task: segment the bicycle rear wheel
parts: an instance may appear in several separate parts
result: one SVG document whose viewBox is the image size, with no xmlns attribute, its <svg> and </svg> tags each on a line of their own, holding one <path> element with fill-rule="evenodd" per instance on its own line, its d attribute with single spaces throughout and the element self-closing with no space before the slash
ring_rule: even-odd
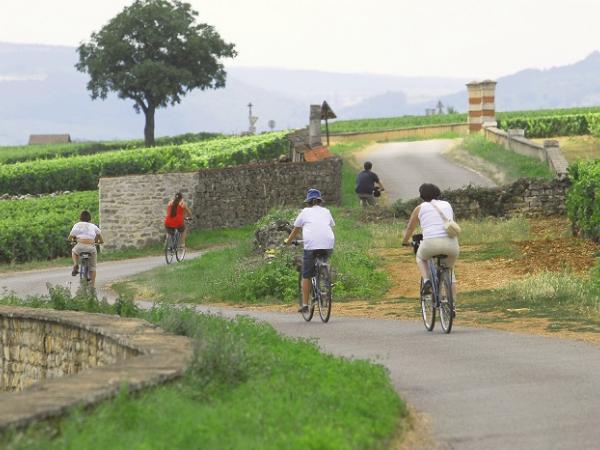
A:
<svg viewBox="0 0 600 450">
<path fill-rule="evenodd" d="M 328 322 L 331 312 L 332 296 L 330 272 L 327 264 L 320 264 L 317 274 L 317 289 L 319 314 L 323 322 Z"/>
<path fill-rule="evenodd" d="M 431 331 L 434 329 L 435 321 L 435 306 L 432 292 L 431 294 L 423 295 L 422 291 L 423 285 L 423 279 L 421 279 L 420 292 L 421 292 L 420 296 L 421 308 L 422 316 L 424 325 L 427 331 Z"/>
<path fill-rule="evenodd" d="M 439 306 L 440 318 L 440 323 L 442 328 L 445 333 L 450 333 L 453 322 L 453 311 L 454 309 L 452 289 L 452 277 L 450 269 L 446 269 L 441 272 L 439 291 L 439 298 L 440 302 Z"/>
<path fill-rule="evenodd" d="M 81 284 L 85 284 L 89 282 L 90 281 L 89 262 L 87 258 L 81 258 L 80 261 L 80 282 Z"/>
<path fill-rule="evenodd" d="M 165 248 L 164 248 L 166 263 L 169 264 L 173 261 L 174 253 L 175 255 L 174 246 L 175 242 L 174 241 L 174 234 L 168 233 L 166 238 L 165 241 Z"/>
<path fill-rule="evenodd" d="M 305 313 L 304 311 L 301 313 L 305 321 L 311 321 L 314 313 L 314 302 L 310 301 L 310 297 L 309 299 L 309 304 L 308 309 Z M 301 308 L 303 304 L 302 287 L 302 274 L 300 271 L 299 276 L 299 284 L 298 282 L 299 288 L 299 307 Z"/>
</svg>

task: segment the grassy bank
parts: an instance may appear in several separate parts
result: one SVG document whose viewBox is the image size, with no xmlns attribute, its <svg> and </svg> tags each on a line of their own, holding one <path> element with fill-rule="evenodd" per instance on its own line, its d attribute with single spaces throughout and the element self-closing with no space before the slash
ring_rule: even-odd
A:
<svg viewBox="0 0 600 450">
<path fill-rule="evenodd" d="M 488 165 L 478 165 L 475 161 L 463 160 L 462 163 L 470 166 L 474 169 L 483 172 L 491 178 L 498 180 L 498 173 L 502 174 L 502 181 L 508 183 L 524 177 L 529 178 L 538 178 L 551 179 L 554 175 L 547 165 L 537 159 L 521 155 L 517 153 L 507 150 L 503 147 L 488 141 L 482 136 L 477 134 L 466 136 L 460 149 L 465 151 L 471 156 L 482 160 L 488 163 Z"/>
<path fill-rule="evenodd" d="M 320 353 L 315 342 L 280 337 L 271 326 L 246 318 L 229 320 L 162 305 L 147 312 L 138 311 L 130 302 L 122 300 L 121 310 L 150 321 L 169 331 L 193 338 L 194 355 L 187 372 L 179 381 L 135 394 L 128 393 L 125 386 L 117 399 L 105 402 L 91 411 L 77 411 L 61 421 L 39 423 L 24 433 L 8 433 L 0 438 L 1 448 L 20 449 L 140 449 L 144 448 L 279 449 L 331 448 L 356 449 L 383 448 L 407 418 L 406 406 L 397 396 L 383 367 L 364 361 L 352 361 Z M 63 291 L 54 294 L 53 299 L 36 298 L 23 302 L 31 306 L 69 308 L 116 313 L 116 308 L 88 297 L 73 300 Z M 24 303 L 14 298 L 4 298 L 1 303 Z"/>
</svg>

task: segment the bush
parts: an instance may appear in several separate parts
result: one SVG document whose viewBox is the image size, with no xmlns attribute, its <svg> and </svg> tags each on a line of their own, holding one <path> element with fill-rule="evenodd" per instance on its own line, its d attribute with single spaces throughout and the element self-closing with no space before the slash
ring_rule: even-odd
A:
<svg viewBox="0 0 600 450">
<path fill-rule="evenodd" d="M 567 193 L 566 205 L 567 209 L 567 213 L 575 229 L 584 235 L 597 241 L 600 240 L 600 200 L 598 196 L 600 192 L 600 160 L 588 161 L 579 160 L 569 166 L 568 170 L 568 174 L 572 184 Z"/>
<path fill-rule="evenodd" d="M 246 163 L 256 160 L 273 158 L 288 151 L 289 143 L 283 132 L 248 137 L 213 139 L 204 142 L 126 151 L 108 152 L 95 155 L 32 161 L 0 166 L 0 191 L 12 194 L 37 194 L 68 190 L 71 191 L 96 190 L 100 177 L 178 171 L 191 171 L 211 167 L 221 167 Z"/>
</svg>

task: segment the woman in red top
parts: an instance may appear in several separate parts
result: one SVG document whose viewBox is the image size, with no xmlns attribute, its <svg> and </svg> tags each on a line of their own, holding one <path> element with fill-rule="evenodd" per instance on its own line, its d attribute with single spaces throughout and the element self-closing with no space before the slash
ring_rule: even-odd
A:
<svg viewBox="0 0 600 450">
<path fill-rule="evenodd" d="M 167 213 L 164 222 L 167 233 L 172 232 L 169 230 L 178 229 L 181 234 L 181 245 L 185 246 L 186 235 L 185 222 L 185 218 L 191 218 L 191 212 L 187 206 L 183 201 L 183 196 L 181 192 L 176 192 L 174 199 L 169 202 L 167 208 Z"/>
</svg>

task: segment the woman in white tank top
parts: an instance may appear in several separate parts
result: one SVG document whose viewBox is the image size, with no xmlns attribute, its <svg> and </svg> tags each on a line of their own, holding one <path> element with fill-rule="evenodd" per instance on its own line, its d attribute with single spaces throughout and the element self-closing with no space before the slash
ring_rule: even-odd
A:
<svg viewBox="0 0 600 450">
<path fill-rule="evenodd" d="M 428 260 L 435 255 L 444 254 L 448 256 L 446 263 L 452 270 L 459 254 L 459 246 L 457 238 L 449 237 L 444 228 L 444 221 L 439 211 L 448 218 L 455 219 L 452 207 L 447 201 L 439 200 L 441 193 L 440 189 L 433 184 L 425 183 L 420 186 L 419 190 L 420 196 L 424 201 L 414 209 L 409 219 L 407 227 L 404 233 L 402 245 L 411 245 L 410 240 L 418 224 L 421 226 L 423 237 L 416 255 L 416 260 L 419 271 L 424 281 L 423 293 L 428 295 L 431 291 L 431 285 Z M 452 287 L 455 301 L 456 303 L 456 280 L 452 271 Z"/>
</svg>

